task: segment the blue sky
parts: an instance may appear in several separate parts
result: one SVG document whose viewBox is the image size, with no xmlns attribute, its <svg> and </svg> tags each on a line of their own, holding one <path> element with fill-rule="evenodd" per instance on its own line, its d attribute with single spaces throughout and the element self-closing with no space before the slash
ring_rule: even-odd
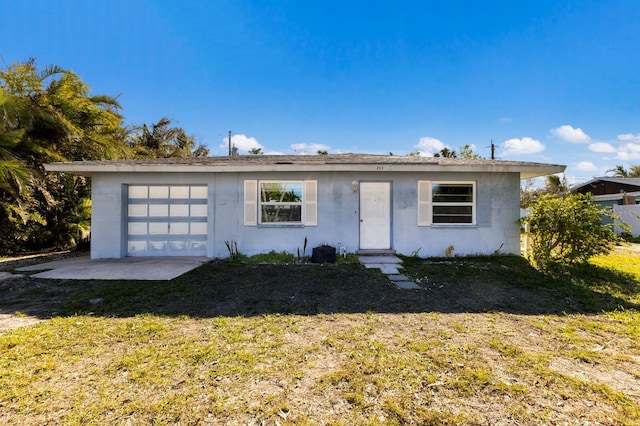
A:
<svg viewBox="0 0 640 426">
<path fill-rule="evenodd" d="M 118 95 L 128 124 L 152 123 L 166 115 L 218 155 L 226 155 L 226 135 L 230 129 L 240 150 L 260 146 L 266 153 L 365 152 L 404 155 L 417 150 L 427 156 L 445 146 L 455 149 L 468 143 L 487 158 L 491 139 L 495 142 L 497 158 L 567 164 L 566 177 L 570 183 L 601 175 L 618 164 L 628 167 L 640 163 L 640 4 L 637 0 L 603 1 L 332 1 L 199 1 L 103 0 L 61 1 L 0 0 L 4 20 L 0 29 L 0 59 L 5 66 L 35 56 L 40 66 L 55 64 L 78 73 L 96 94 Z"/>
</svg>

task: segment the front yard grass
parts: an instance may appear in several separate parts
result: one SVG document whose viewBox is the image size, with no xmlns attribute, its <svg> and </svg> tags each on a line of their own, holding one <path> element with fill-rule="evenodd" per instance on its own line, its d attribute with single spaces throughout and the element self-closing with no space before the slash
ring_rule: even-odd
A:
<svg viewBox="0 0 640 426">
<path fill-rule="evenodd" d="M 518 256 L 434 259 L 404 258 L 406 271 L 423 289 L 411 291 L 396 289 L 383 275 L 354 264 L 326 265 L 290 265 L 230 264 L 216 260 L 171 282 L 66 282 L 33 280 L 0 286 L 0 309 L 50 319 L 31 326 L 0 331 L 0 424 L 417 424 L 640 424 L 640 260 L 633 252 L 620 252 L 594 259 L 590 266 L 563 268 L 543 275 Z"/>
</svg>

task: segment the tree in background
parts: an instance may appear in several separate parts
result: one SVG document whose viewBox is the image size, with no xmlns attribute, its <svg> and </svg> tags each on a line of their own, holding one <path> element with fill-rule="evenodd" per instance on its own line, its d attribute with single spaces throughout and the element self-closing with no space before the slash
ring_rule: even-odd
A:
<svg viewBox="0 0 640 426">
<path fill-rule="evenodd" d="M 480 154 L 475 153 L 469 144 L 465 144 L 465 145 L 459 148 L 459 155 L 456 151 L 446 147 L 441 149 L 439 152 L 433 154 L 433 157 L 453 158 L 474 159 L 481 159 L 485 158 L 479 155 Z M 410 152 L 407 156 L 414 157 L 419 157 L 421 153 L 418 151 L 414 152 Z"/>
<path fill-rule="evenodd" d="M 88 230 L 90 221 L 90 185 L 86 177 L 44 172 L 43 163 L 56 161 L 102 160 L 132 158 L 185 157 L 201 157 L 209 155 L 207 148 L 201 144 L 196 146 L 195 140 L 181 128 L 171 126 L 171 120 L 164 118 L 151 125 L 151 131 L 145 125 L 131 129 L 125 127 L 120 105 L 116 98 L 104 95 L 92 95 L 89 86 L 74 73 L 55 66 L 45 67 L 39 70 L 34 59 L 21 63 L 17 63 L 0 70 L 0 254 L 12 253 L 57 247 L 62 248 L 73 247 Z"/>
<path fill-rule="evenodd" d="M 615 168 L 608 170 L 607 173 L 612 172 L 614 177 L 621 177 L 625 178 L 630 177 L 640 177 L 640 166 L 632 166 L 628 169 L 626 169 L 621 165 L 616 165 Z"/>
<path fill-rule="evenodd" d="M 564 196 L 569 190 L 565 176 L 561 177 L 557 175 L 551 175 L 546 177 L 545 182 L 545 186 L 542 188 L 537 188 L 533 186 L 533 181 L 528 179 L 525 187 L 521 188 L 520 197 L 520 208 L 528 208 L 541 196 L 545 194 L 556 196 Z"/>
<path fill-rule="evenodd" d="M 446 147 L 444 148 L 443 148 L 438 152 L 433 155 L 434 157 L 453 158 L 457 158 L 457 154 L 455 151 Z"/>
<path fill-rule="evenodd" d="M 115 99 L 105 96 L 91 96 L 87 86 L 72 72 L 56 67 L 46 67 L 39 72 L 34 60 L 14 64 L 0 71 L 0 160 L 2 168 L 0 175 L 0 227 L 2 234 L 0 241 L 0 252 L 11 252 L 57 246 L 64 247 L 75 245 L 89 221 L 89 186 L 85 178 L 65 175 L 45 174 L 42 164 L 46 162 L 114 158 L 126 155 L 122 117 L 117 111 L 120 107 Z"/>
<path fill-rule="evenodd" d="M 140 127 L 135 127 L 128 137 L 128 145 L 132 149 L 134 158 L 171 158 L 206 157 L 209 153 L 208 149 L 202 144 L 196 145 L 194 137 L 186 134 L 185 130 L 180 127 L 171 126 L 171 120 L 166 117 L 162 117 L 158 122 L 151 124 L 151 131 L 145 123 Z"/>
<path fill-rule="evenodd" d="M 475 153 L 469 144 L 466 144 L 460 148 L 459 151 L 459 158 L 470 159 L 482 159 L 485 158 L 479 155 L 480 154 Z"/>
<path fill-rule="evenodd" d="M 538 266 L 544 267 L 553 262 L 568 264 L 583 263 L 593 256 L 609 252 L 613 243 L 619 240 L 613 229 L 613 224 L 602 224 L 602 218 L 607 217 L 614 220 L 619 220 L 610 207 L 601 209 L 593 203 L 590 195 L 566 193 L 562 196 L 551 194 L 543 194 L 530 204 L 531 214 L 521 221 L 529 225 L 531 234 L 531 257 Z"/>
</svg>

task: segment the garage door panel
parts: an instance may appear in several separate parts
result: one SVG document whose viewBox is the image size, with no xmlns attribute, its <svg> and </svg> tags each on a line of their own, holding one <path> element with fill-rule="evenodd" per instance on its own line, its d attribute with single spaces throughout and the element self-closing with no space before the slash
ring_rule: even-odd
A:
<svg viewBox="0 0 640 426">
<path fill-rule="evenodd" d="M 189 187 L 187 186 L 171 186 L 170 189 L 170 196 L 168 196 L 172 199 L 188 199 L 190 198 L 190 194 Z"/>
<path fill-rule="evenodd" d="M 207 223 L 205 222 L 192 222 L 190 225 L 190 234 L 193 235 L 207 235 Z"/>
<path fill-rule="evenodd" d="M 203 186 L 193 186 L 195 187 L 191 187 L 191 199 L 199 199 L 206 200 L 208 197 L 207 191 L 207 187 Z"/>
<path fill-rule="evenodd" d="M 129 186 L 128 191 L 128 195 L 129 199 L 145 199 L 149 198 L 149 194 L 148 193 L 149 187 L 147 186 Z"/>
<path fill-rule="evenodd" d="M 169 198 L 169 187 L 165 186 L 150 186 L 149 189 L 149 197 L 147 198 L 156 199 L 165 199 Z"/>
<path fill-rule="evenodd" d="M 147 224 L 146 222 L 130 222 L 128 225 L 128 233 L 131 235 L 145 235 L 148 233 Z"/>
<path fill-rule="evenodd" d="M 207 187 L 203 185 L 192 186 L 184 185 L 132 185 L 128 187 L 127 224 L 127 252 L 129 256 L 190 255 L 206 255 L 208 230 L 207 221 L 208 208 L 207 203 Z"/>
<path fill-rule="evenodd" d="M 188 235 L 189 233 L 189 223 L 187 222 L 172 222 L 170 226 L 170 232 L 168 232 L 172 235 Z"/>
<path fill-rule="evenodd" d="M 188 217 L 189 215 L 189 205 L 175 204 L 170 206 L 169 213 L 170 217 Z"/>
<path fill-rule="evenodd" d="M 192 204 L 190 207 L 190 216 L 193 217 L 207 217 L 208 213 L 207 205 L 205 204 Z"/>
<path fill-rule="evenodd" d="M 167 204 L 149 204 L 148 208 L 149 210 L 149 216 L 152 217 L 164 217 L 168 216 L 169 209 L 169 205 Z"/>
</svg>

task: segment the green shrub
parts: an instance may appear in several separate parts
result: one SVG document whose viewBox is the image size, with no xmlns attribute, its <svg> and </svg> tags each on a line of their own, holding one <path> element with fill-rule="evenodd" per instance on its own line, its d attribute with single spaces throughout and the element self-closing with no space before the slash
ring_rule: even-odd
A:
<svg viewBox="0 0 640 426">
<path fill-rule="evenodd" d="M 285 251 L 279 252 L 274 251 L 276 250 L 272 250 L 267 253 L 262 253 L 251 256 L 247 259 L 247 263 L 255 263 L 278 264 L 284 264 L 293 262 L 294 258 L 293 254 L 289 253 Z"/>
<path fill-rule="evenodd" d="M 583 263 L 594 255 L 609 253 L 612 243 L 620 240 L 613 230 L 613 224 L 606 224 L 601 221 L 605 217 L 615 220 L 619 220 L 610 207 L 601 209 L 592 202 L 590 195 L 576 194 L 569 193 L 561 197 L 547 194 L 542 195 L 530 206 L 531 214 L 522 221 L 529 224 L 531 235 L 531 256 L 537 265 L 542 266 L 550 262 L 556 262 L 568 264 Z"/>
</svg>

